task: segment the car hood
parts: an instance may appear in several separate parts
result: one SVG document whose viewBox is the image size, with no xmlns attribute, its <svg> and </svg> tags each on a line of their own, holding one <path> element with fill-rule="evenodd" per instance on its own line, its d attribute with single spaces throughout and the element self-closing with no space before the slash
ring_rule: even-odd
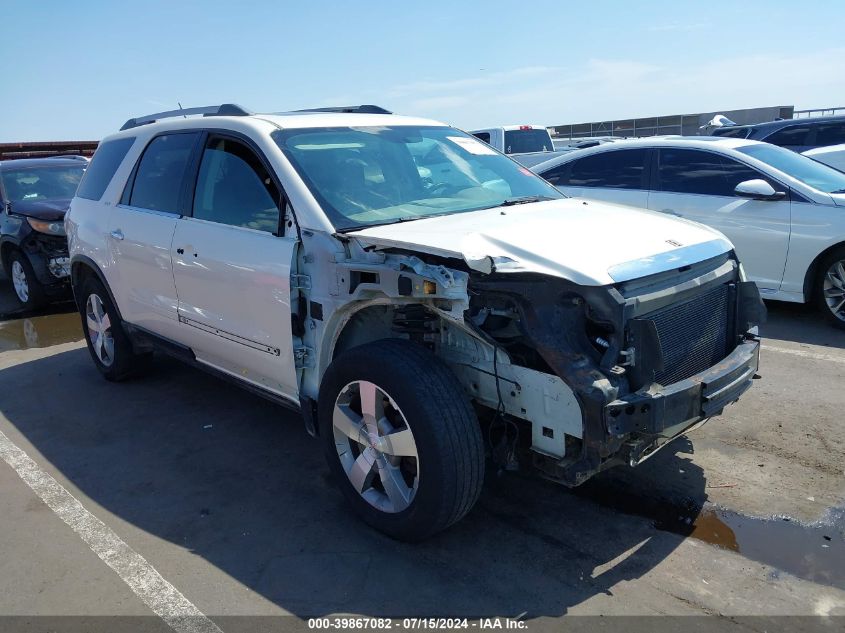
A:
<svg viewBox="0 0 845 633">
<path fill-rule="evenodd" d="M 732 250 L 732 244 L 719 232 L 699 224 L 627 206 L 571 198 L 456 214 L 368 228 L 346 234 L 356 237 L 365 247 L 397 248 L 419 251 L 442 256 L 463 258 L 472 269 L 484 272 L 533 272 L 568 279 L 581 285 L 596 286 L 617 283 L 673 269 L 708 259 Z"/>
<path fill-rule="evenodd" d="M 70 199 L 48 199 L 50 200 L 26 201 L 18 201 L 12 203 L 12 212 L 16 214 L 31 217 L 42 220 L 49 221 L 59 220 L 63 219 L 70 204 Z"/>
</svg>

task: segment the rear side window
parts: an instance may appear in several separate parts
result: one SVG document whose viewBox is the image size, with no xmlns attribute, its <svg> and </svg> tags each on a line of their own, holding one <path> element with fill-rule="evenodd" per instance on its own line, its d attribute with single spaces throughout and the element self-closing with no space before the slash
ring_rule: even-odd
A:
<svg viewBox="0 0 845 633">
<path fill-rule="evenodd" d="M 179 205 L 185 173 L 198 133 L 176 133 L 156 137 L 148 145 L 139 162 L 129 198 L 129 205 L 145 209 L 175 213 L 179 213 Z"/>
<path fill-rule="evenodd" d="M 100 143 L 91 161 L 88 166 L 76 192 L 77 197 L 98 201 L 102 196 L 120 164 L 135 141 L 135 137 L 117 139 Z"/>
<path fill-rule="evenodd" d="M 733 138 L 747 138 L 751 131 L 751 128 L 738 127 L 736 128 L 725 128 L 721 129 L 717 128 L 710 133 L 715 136 L 719 136 Z"/>
<path fill-rule="evenodd" d="M 662 191 L 689 194 L 724 196 L 735 196 L 734 189 L 741 182 L 754 179 L 764 179 L 776 188 L 781 188 L 754 169 L 730 158 L 709 152 L 694 150 L 668 148 L 659 150 L 658 181 L 658 189 Z"/>
<path fill-rule="evenodd" d="M 807 146 L 812 144 L 811 138 L 812 127 L 805 125 L 793 126 L 784 128 L 762 139 L 772 144 L 784 147 L 799 146 Z"/>
<path fill-rule="evenodd" d="M 819 146 L 828 146 L 832 145 L 845 144 L 845 122 L 837 122 L 833 123 L 818 124 L 814 145 Z"/>
<path fill-rule="evenodd" d="M 621 189 L 643 189 L 647 188 L 644 181 L 647 150 L 643 149 L 628 149 L 630 150 L 607 151 L 584 157 L 572 163 L 569 175 L 568 182 L 557 184 L 582 187 L 599 187 Z"/>
<path fill-rule="evenodd" d="M 193 206 L 193 217 L 218 223 L 276 233 L 279 229 L 279 205 L 280 193 L 270 175 L 256 155 L 244 144 L 230 139 L 212 138 L 205 148 L 200 166 Z"/>
</svg>

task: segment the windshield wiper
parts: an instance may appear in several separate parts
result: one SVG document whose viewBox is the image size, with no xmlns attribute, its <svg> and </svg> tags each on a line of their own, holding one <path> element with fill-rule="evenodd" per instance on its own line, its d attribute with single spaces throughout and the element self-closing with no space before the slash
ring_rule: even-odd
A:
<svg viewBox="0 0 845 633">
<path fill-rule="evenodd" d="M 845 194 L 845 189 L 840 189 L 838 190 L 832 191 L 829 193 L 836 194 Z"/>
<path fill-rule="evenodd" d="M 549 196 L 521 196 L 519 197 L 507 198 L 499 204 L 489 208 L 504 207 L 536 202 L 551 200 L 556 199 Z"/>
</svg>

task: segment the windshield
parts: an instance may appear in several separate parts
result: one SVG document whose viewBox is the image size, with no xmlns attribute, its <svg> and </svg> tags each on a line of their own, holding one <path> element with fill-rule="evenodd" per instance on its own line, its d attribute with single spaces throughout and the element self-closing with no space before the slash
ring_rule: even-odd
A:
<svg viewBox="0 0 845 633">
<path fill-rule="evenodd" d="M 543 180 L 474 137 L 450 127 L 380 126 L 375 127 L 293 129 L 274 132 L 273 138 L 293 165 L 338 230 L 343 230 L 477 210 L 507 204 L 515 199 L 554 199 L 565 197 Z"/>
<path fill-rule="evenodd" d="M 546 129 L 521 129 L 519 130 L 508 130 L 504 132 L 505 150 L 506 154 L 528 153 L 535 152 L 554 151 L 553 144 L 550 135 Z"/>
<path fill-rule="evenodd" d="M 738 151 L 763 162 L 806 184 L 811 187 L 825 193 L 843 192 L 845 188 L 845 173 L 790 150 L 777 146 L 763 143 L 737 148 Z"/>
<path fill-rule="evenodd" d="M 7 198 L 11 203 L 57 199 L 68 199 L 73 197 L 84 170 L 84 165 L 72 166 L 48 166 L 4 169 L 0 174 Z"/>
</svg>

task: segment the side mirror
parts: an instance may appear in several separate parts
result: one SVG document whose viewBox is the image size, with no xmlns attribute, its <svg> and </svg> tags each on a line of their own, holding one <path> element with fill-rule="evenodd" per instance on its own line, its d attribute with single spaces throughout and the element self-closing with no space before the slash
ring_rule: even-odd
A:
<svg viewBox="0 0 845 633">
<path fill-rule="evenodd" d="M 747 198 L 758 200 L 778 200 L 785 197 L 787 193 L 776 191 L 767 181 L 760 179 L 754 179 L 741 182 L 736 186 L 734 191 L 737 196 Z"/>
</svg>

